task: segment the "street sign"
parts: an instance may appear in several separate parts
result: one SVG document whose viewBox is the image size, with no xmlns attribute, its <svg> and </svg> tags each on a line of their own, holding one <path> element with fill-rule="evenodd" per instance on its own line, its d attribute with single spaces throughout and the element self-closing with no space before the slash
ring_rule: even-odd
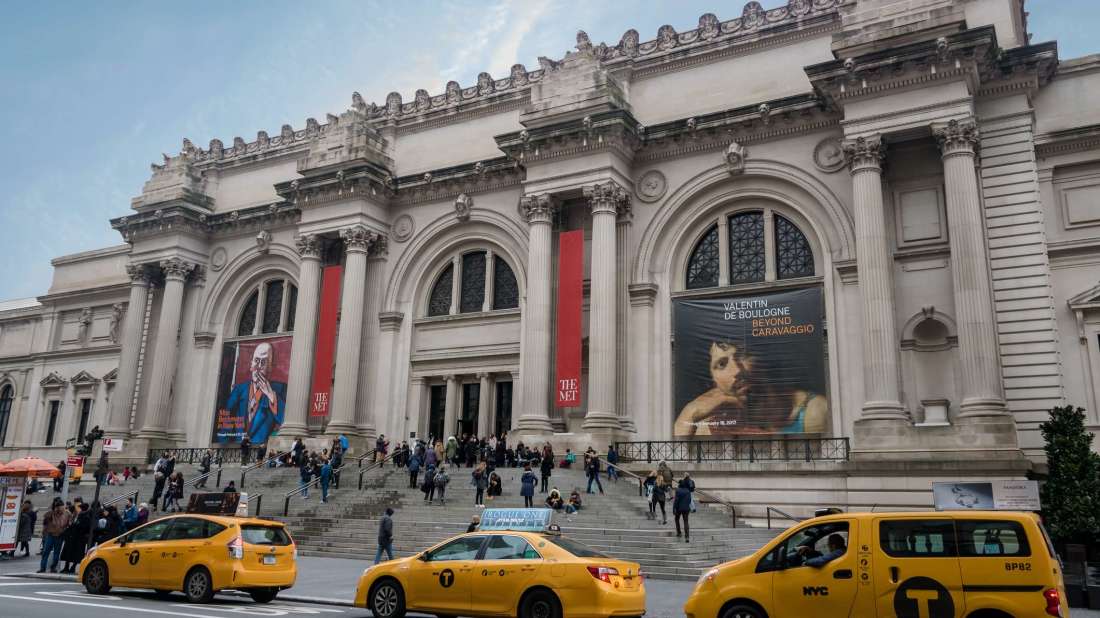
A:
<svg viewBox="0 0 1100 618">
<path fill-rule="evenodd" d="M 69 468 L 82 468 L 84 464 L 85 457 L 76 455 L 68 455 L 66 461 L 66 466 Z"/>
<path fill-rule="evenodd" d="M 105 452 L 118 452 L 122 451 L 124 442 L 123 439 L 111 438 L 104 438 L 102 442 L 102 450 Z"/>
</svg>

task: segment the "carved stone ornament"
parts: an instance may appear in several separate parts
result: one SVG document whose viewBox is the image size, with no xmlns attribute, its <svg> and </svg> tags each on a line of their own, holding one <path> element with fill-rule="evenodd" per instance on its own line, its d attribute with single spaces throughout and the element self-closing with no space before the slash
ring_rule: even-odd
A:
<svg viewBox="0 0 1100 618">
<path fill-rule="evenodd" d="M 295 247 L 300 256 L 304 258 L 320 258 L 320 243 L 318 237 L 313 234 L 305 234 L 295 238 Z"/>
<path fill-rule="evenodd" d="M 121 303 L 114 303 L 112 306 L 112 311 L 109 326 L 109 338 L 112 343 L 115 344 L 119 343 L 121 325 L 124 315 L 124 305 Z"/>
<path fill-rule="evenodd" d="M 523 196 L 520 200 L 520 209 L 523 216 L 529 224 L 540 223 L 551 223 L 554 210 L 554 206 L 552 198 L 546 194 L 530 196 Z"/>
<path fill-rule="evenodd" d="M 356 225 L 349 228 L 340 229 L 340 236 L 345 241 L 345 252 L 367 252 L 372 244 L 377 241 L 378 234 L 369 230 L 365 227 L 361 225 Z"/>
<path fill-rule="evenodd" d="M 745 161 L 747 154 L 747 149 L 742 145 L 735 142 L 731 142 L 724 152 L 724 157 L 728 172 L 732 175 L 739 174 L 744 171 L 745 165 Z"/>
<path fill-rule="evenodd" d="M 148 285 L 151 281 L 150 273 L 144 264 L 128 264 L 125 268 L 132 282 L 136 284 Z"/>
<path fill-rule="evenodd" d="M 414 221 L 412 217 L 406 213 L 396 218 L 392 226 L 392 235 L 395 241 L 400 242 L 405 242 L 411 237 L 414 231 Z"/>
<path fill-rule="evenodd" d="M 868 137 L 860 137 L 853 140 L 846 140 L 841 144 L 847 161 L 853 173 L 863 168 L 871 168 L 880 170 L 885 156 L 885 144 L 881 136 L 872 136 Z"/>
<path fill-rule="evenodd" d="M 707 40 L 718 36 L 720 29 L 720 23 L 716 15 L 712 13 L 706 13 L 699 18 L 698 26 L 699 38 L 703 40 Z"/>
<path fill-rule="evenodd" d="M 194 269 L 195 265 L 179 258 L 175 257 L 160 261 L 160 265 L 167 279 L 174 279 L 181 280 L 185 279 L 190 272 Z"/>
<path fill-rule="evenodd" d="M 255 237 L 255 240 L 258 250 L 261 254 L 265 254 L 269 252 L 271 243 L 271 235 L 269 231 L 265 230 L 260 230 Z"/>
<path fill-rule="evenodd" d="M 456 217 L 460 222 L 464 222 L 470 219 L 473 203 L 473 201 L 471 197 L 465 193 L 461 193 L 455 198 L 454 206 Z"/>
<path fill-rule="evenodd" d="M 833 173 L 843 169 L 846 163 L 844 152 L 840 139 L 835 137 L 830 137 L 824 139 L 818 143 L 814 150 L 813 157 L 814 163 L 818 170 L 827 173 Z"/>
<path fill-rule="evenodd" d="M 973 119 L 969 118 L 961 120 L 952 120 L 943 124 L 934 124 L 932 128 L 933 134 L 940 146 L 942 153 L 946 155 L 957 153 L 975 153 L 979 143 L 979 131 Z"/>
<path fill-rule="evenodd" d="M 593 214 L 602 213 L 609 213 L 617 215 L 626 211 L 629 206 L 629 194 L 617 182 L 613 180 L 583 187 L 583 193 L 591 208 Z"/>
<path fill-rule="evenodd" d="M 640 176 L 636 183 L 635 190 L 638 197 L 641 201 L 649 203 L 656 202 L 664 196 L 667 190 L 667 182 L 666 178 L 662 172 L 658 170 L 649 170 Z"/>
<path fill-rule="evenodd" d="M 639 51 L 640 34 L 635 30 L 631 28 L 624 33 L 618 45 L 618 47 L 622 54 L 628 57 L 634 57 L 638 55 Z"/>
<path fill-rule="evenodd" d="M 221 270 L 226 266 L 228 259 L 228 251 L 223 247 L 217 247 L 211 254 L 209 264 L 210 269 L 216 272 Z"/>
</svg>

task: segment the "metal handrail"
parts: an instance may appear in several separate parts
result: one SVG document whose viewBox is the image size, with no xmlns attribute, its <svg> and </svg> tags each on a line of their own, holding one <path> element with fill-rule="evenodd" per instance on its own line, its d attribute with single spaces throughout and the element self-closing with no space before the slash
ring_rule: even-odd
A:
<svg viewBox="0 0 1100 618">
<path fill-rule="evenodd" d="M 195 477 L 185 482 L 185 487 L 189 486 L 193 489 L 196 488 L 198 482 L 208 478 L 212 475 L 216 475 L 215 486 L 221 486 L 222 463 L 220 461 L 217 468 L 203 474 Z"/>
<path fill-rule="evenodd" d="M 289 512 L 289 503 L 291 498 L 303 490 L 317 486 L 321 480 L 320 476 L 307 483 L 303 483 L 294 489 L 284 494 L 284 508 L 283 517 L 287 516 Z M 366 468 L 360 468 L 359 477 L 359 489 L 362 489 L 362 474 L 367 471 L 383 464 L 393 455 L 391 454 L 381 461 L 371 465 Z M 333 469 L 332 474 L 334 480 L 337 476 L 344 468 L 348 467 L 349 463 L 345 459 L 345 463 L 338 468 Z M 366 453 L 358 459 L 366 458 Z"/>
<path fill-rule="evenodd" d="M 638 481 L 639 485 L 639 497 L 644 496 L 644 478 L 621 467 L 616 463 L 608 462 L 605 458 L 597 456 L 597 459 L 602 462 L 607 466 L 613 466 L 617 473 L 626 475 L 632 477 Z"/>
<path fill-rule="evenodd" d="M 102 504 L 101 506 L 105 508 L 106 507 L 114 504 L 123 500 L 127 498 L 132 498 L 136 505 L 140 491 L 135 489 L 134 491 L 124 494 L 117 496 Z"/>
<path fill-rule="evenodd" d="M 797 518 L 775 507 L 767 506 L 766 509 L 767 529 L 772 529 L 771 520 L 772 511 L 777 514 L 796 523 L 799 523 L 805 519 Z"/>
<path fill-rule="evenodd" d="M 397 453 L 390 453 L 380 461 L 374 462 L 365 468 L 360 468 L 358 476 L 358 490 L 362 491 L 363 485 L 363 475 L 367 472 L 373 469 L 383 467 L 386 462 L 391 460 Z"/>
<path fill-rule="evenodd" d="M 263 493 L 259 493 L 261 494 L 249 495 L 245 501 L 246 507 L 246 513 L 247 511 L 247 507 L 251 505 L 255 500 L 256 504 L 256 508 L 255 513 L 251 516 L 255 517 L 259 517 L 262 504 Z"/>
<path fill-rule="evenodd" d="M 730 509 L 732 527 L 737 528 L 736 510 L 736 506 L 732 503 L 721 498 L 711 493 L 696 487 L 693 493 L 695 493 L 708 498 L 710 502 L 720 504 Z M 644 495 L 644 478 L 623 468 L 618 464 L 611 464 L 601 457 L 597 456 L 598 460 L 603 462 L 607 465 L 613 465 L 618 473 L 624 473 L 638 480 L 639 482 L 639 496 Z"/>
<path fill-rule="evenodd" d="M 290 452 L 289 450 L 278 453 L 275 455 L 255 464 L 242 467 L 240 480 L 239 489 L 243 489 L 245 486 L 245 480 L 248 472 L 254 469 L 265 466 L 271 462 L 276 460 Z"/>
</svg>

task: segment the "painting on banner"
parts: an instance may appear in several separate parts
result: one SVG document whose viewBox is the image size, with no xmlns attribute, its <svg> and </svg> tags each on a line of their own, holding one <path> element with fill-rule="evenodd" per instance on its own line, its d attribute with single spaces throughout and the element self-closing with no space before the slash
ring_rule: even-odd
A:
<svg viewBox="0 0 1100 618">
<path fill-rule="evenodd" d="M 220 365 L 215 417 L 214 441 L 221 443 L 239 443 L 246 434 L 253 445 L 264 444 L 284 423 L 292 336 L 283 336 L 263 339 L 224 343 Z"/>
<path fill-rule="evenodd" d="M 823 327 L 823 301 L 821 287 L 712 298 L 683 298 L 674 300 L 674 348 L 675 436 L 745 436 L 773 434 L 823 434 L 827 429 L 829 414 Z"/>
</svg>

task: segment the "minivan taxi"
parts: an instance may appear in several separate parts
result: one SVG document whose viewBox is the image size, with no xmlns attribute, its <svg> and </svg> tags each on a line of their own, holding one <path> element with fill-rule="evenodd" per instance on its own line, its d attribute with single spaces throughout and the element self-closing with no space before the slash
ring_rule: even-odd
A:
<svg viewBox="0 0 1100 618">
<path fill-rule="evenodd" d="M 190 603 L 208 603 L 218 591 L 229 588 L 245 591 L 258 603 L 267 603 L 275 599 L 279 591 L 291 587 L 296 579 L 297 549 L 284 523 L 256 518 L 189 513 L 168 516 L 155 520 L 99 545 L 90 551 L 80 563 L 77 576 L 90 594 L 107 594 L 112 587 L 152 589 L 165 596 L 174 591 L 182 591 Z"/>
<path fill-rule="evenodd" d="M 975 617 L 1021 618 L 1069 616 L 1060 562 L 1038 517 L 1034 513 L 967 511 L 961 512 L 843 513 L 814 518 L 791 528 L 750 556 L 719 565 L 703 574 L 683 607 L 687 618 L 768 618 L 817 616 L 842 617 L 954 618 Z"/>
</svg>

